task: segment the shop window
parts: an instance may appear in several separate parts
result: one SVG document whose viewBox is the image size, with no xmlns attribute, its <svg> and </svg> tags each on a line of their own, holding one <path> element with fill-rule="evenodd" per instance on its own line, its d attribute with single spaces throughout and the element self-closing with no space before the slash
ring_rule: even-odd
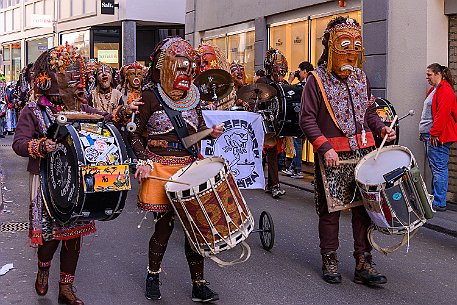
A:
<svg viewBox="0 0 457 305">
<path fill-rule="evenodd" d="M 45 37 L 43 38 L 26 41 L 26 61 L 27 63 L 31 63 L 35 62 L 37 58 L 41 55 L 41 53 L 45 52 L 48 48 L 49 43 L 48 42 L 49 37 Z"/>
<path fill-rule="evenodd" d="M 308 21 L 301 21 L 292 23 L 270 27 L 270 40 L 269 47 L 280 50 L 286 58 L 288 62 L 289 71 L 296 71 L 300 63 L 304 61 L 308 61 L 308 51 L 309 47 L 308 38 Z"/>
<path fill-rule="evenodd" d="M 244 65 L 248 83 L 252 81 L 255 71 L 254 70 L 255 44 L 255 31 L 248 31 L 219 37 L 209 38 L 203 39 L 203 42 L 207 42 L 218 47 L 225 55 L 229 64 L 234 61 L 238 61 L 239 63 Z"/>
<path fill-rule="evenodd" d="M 60 41 L 61 44 L 65 44 L 67 42 L 78 48 L 79 53 L 80 53 L 83 58 L 88 59 L 90 58 L 90 32 L 91 31 L 88 30 L 84 31 L 61 34 Z"/>
<path fill-rule="evenodd" d="M 229 64 L 236 61 L 244 65 L 247 79 L 248 82 L 252 82 L 254 74 L 254 59 L 255 55 L 254 53 L 255 35 L 255 31 L 249 31 L 228 36 L 228 60 Z"/>
<path fill-rule="evenodd" d="M 338 16 L 349 17 L 355 20 L 361 25 L 361 11 L 355 11 L 353 12 L 349 12 L 315 19 L 311 20 L 311 39 L 312 43 L 311 48 L 311 62 L 315 67 L 322 53 L 323 48 L 321 40 L 322 40 L 323 33 L 329 21 L 334 18 Z"/>
<path fill-rule="evenodd" d="M 114 28 L 109 29 L 93 29 L 94 50 L 93 57 L 102 62 L 106 63 L 112 67 L 112 68 L 119 69 L 120 65 L 120 29 Z"/>
<path fill-rule="evenodd" d="M 6 81 L 16 81 L 19 77 L 20 72 L 21 68 L 21 42 L 15 42 L 13 43 L 3 44 L 3 71 Z"/>
</svg>

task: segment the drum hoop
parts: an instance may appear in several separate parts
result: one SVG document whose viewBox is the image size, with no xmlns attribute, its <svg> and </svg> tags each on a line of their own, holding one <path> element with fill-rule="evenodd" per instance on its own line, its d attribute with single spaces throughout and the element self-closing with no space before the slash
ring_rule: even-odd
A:
<svg viewBox="0 0 457 305">
<path fill-rule="evenodd" d="M 227 163 L 225 159 L 221 157 L 217 156 L 206 158 L 201 160 L 197 160 L 180 169 L 168 179 L 179 181 L 178 177 L 189 169 L 193 167 L 197 167 L 201 164 L 205 164 L 206 163 L 215 161 L 223 164 L 222 168 L 220 169 L 218 173 L 221 177 L 221 181 L 225 180 L 228 172 L 229 171 Z M 195 193 L 194 187 L 199 185 L 193 185 L 186 189 L 176 191 L 170 190 L 170 185 L 171 187 L 172 182 L 165 183 L 164 187 L 166 192 L 174 193 L 181 198 L 187 198 L 208 190 L 208 181 L 209 183 L 210 179 L 213 183 L 218 184 L 214 180 L 214 176 L 209 178 L 204 182 L 207 186 L 203 191 Z M 181 194 L 185 191 L 190 191 L 190 196 L 185 197 Z"/>
<path fill-rule="evenodd" d="M 385 182 L 380 184 L 374 184 L 364 183 L 360 181 L 357 179 L 357 175 L 362 165 L 371 157 L 377 154 L 377 150 L 375 150 L 362 157 L 356 166 L 354 170 L 355 176 L 355 178 L 357 185 L 362 185 L 367 187 L 366 190 L 371 187 L 380 186 L 385 186 Z M 383 151 L 397 150 L 401 150 L 409 154 L 411 158 L 410 164 L 409 165 L 409 169 L 410 169 L 416 166 L 416 163 L 415 158 L 411 151 L 406 147 L 401 145 L 389 145 L 391 146 L 387 146 L 383 147 Z"/>
</svg>

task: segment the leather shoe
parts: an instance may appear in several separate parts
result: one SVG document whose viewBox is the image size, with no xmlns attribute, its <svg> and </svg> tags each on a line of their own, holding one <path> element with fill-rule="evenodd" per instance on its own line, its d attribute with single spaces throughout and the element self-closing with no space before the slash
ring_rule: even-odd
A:
<svg viewBox="0 0 457 305">
<path fill-rule="evenodd" d="M 37 293 L 40 296 L 45 296 L 48 290 L 48 282 L 49 272 L 49 268 L 45 269 L 39 268 L 38 271 L 35 284 L 35 289 Z"/>
<path fill-rule="evenodd" d="M 84 305 L 84 302 L 77 297 L 73 288 L 72 284 L 60 284 L 59 282 L 59 292 L 58 301 L 60 304 L 75 305 Z"/>
<path fill-rule="evenodd" d="M 433 209 L 436 211 L 438 211 L 443 212 L 447 210 L 446 206 L 444 206 L 432 205 Z"/>
</svg>

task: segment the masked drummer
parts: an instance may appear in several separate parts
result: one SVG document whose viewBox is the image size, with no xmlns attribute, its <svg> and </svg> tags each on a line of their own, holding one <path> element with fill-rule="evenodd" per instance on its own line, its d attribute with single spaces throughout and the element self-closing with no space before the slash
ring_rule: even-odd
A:
<svg viewBox="0 0 457 305">
<path fill-rule="evenodd" d="M 23 109 L 19 118 L 12 147 L 18 155 L 29 158 L 27 169 L 30 173 L 30 231 L 31 245 L 38 248 L 38 271 L 35 284 L 35 289 L 38 295 L 45 296 L 48 290 L 48 279 L 51 262 L 60 242 L 63 241 L 60 251 L 59 303 L 78 305 L 84 304 L 76 295 L 73 286 L 75 274 L 81 247 L 81 237 L 96 231 L 94 221 L 78 221 L 63 225 L 53 220 L 45 207 L 41 194 L 40 171 L 40 161 L 56 149 L 56 141 L 46 138 L 47 130 L 55 120 L 53 114 L 63 109 L 74 110 L 76 106 L 82 111 L 95 113 L 100 113 L 87 105 L 85 92 L 86 80 L 85 63 L 72 45 L 57 46 L 41 54 L 32 68 L 34 75 L 33 92 L 32 97 Z M 114 116 L 128 120 L 129 114 L 136 110 L 119 107 L 114 112 Z M 107 113 L 101 113 L 107 120 L 113 120 L 112 115 Z"/>
<path fill-rule="evenodd" d="M 328 23 L 322 41 L 324 49 L 316 70 L 308 77 L 302 97 L 300 117 L 300 126 L 313 146 L 315 153 L 315 191 L 316 209 L 319 216 L 319 232 L 322 263 L 323 279 L 329 283 L 340 283 L 342 279 L 338 268 L 337 250 L 339 245 L 338 236 L 340 211 L 346 206 L 351 206 L 354 243 L 354 257 L 356 261 L 354 282 L 371 285 L 387 283 L 386 277 L 376 270 L 370 253 L 372 248 L 367 238 L 367 231 L 371 222 L 357 191 L 354 175 L 354 169 L 358 160 L 375 148 L 373 133 L 384 137 L 387 133 L 387 142 L 395 139 L 395 132 L 382 123 L 376 112 L 367 78 L 364 72 L 359 68 L 363 59 L 361 28 L 354 19 L 338 17 Z M 329 206 L 341 206 L 340 210 L 329 213 Z M 341 160 L 350 160 L 344 164 L 340 164 Z"/>
<path fill-rule="evenodd" d="M 280 187 L 279 175 L 278 170 L 279 172 L 278 147 L 283 146 L 279 138 L 275 136 L 273 138 L 265 139 L 264 149 L 266 154 L 266 161 L 268 165 L 268 173 L 267 184 L 265 190 L 267 193 L 271 193 L 272 197 L 276 199 L 284 195 L 287 192 Z M 279 50 L 271 48 L 266 53 L 264 64 L 266 75 L 267 76 L 259 78 L 256 82 L 270 84 L 275 83 L 280 84 L 287 84 L 287 81 L 283 78 L 286 76 L 288 69 L 288 64 L 286 58 Z"/>
<path fill-rule="evenodd" d="M 187 131 L 190 135 L 206 128 L 201 109 L 198 89 L 192 83 L 192 78 L 196 64 L 196 52 L 189 43 L 179 37 L 164 39 L 156 48 L 151 56 L 152 64 L 145 82 L 142 94 L 144 105 L 140 106 L 139 114 L 135 119 L 137 127 L 136 131 L 130 135 L 132 146 L 139 160 L 135 176 L 141 184 L 138 199 L 138 205 L 140 209 L 153 212 L 156 219 L 155 230 L 149 242 L 149 264 L 147 268 L 146 289 L 145 296 L 149 299 L 161 299 L 159 275 L 161 271 L 161 263 L 173 228 L 175 216 L 171 205 L 167 197 L 164 187 L 165 182 L 154 179 L 147 179 L 150 175 L 162 178 L 168 178 L 181 168 L 197 159 L 196 148 L 188 150 L 182 145 L 180 140 L 182 127 L 178 125 L 179 132 L 174 127 L 164 108 L 171 109 L 178 113 L 176 119 Z M 216 301 L 219 296 L 209 288 L 204 278 L 204 260 L 201 255 L 193 251 L 186 238 L 184 249 L 190 272 L 193 285 L 192 290 L 192 300 L 200 302 Z M 221 135 L 223 131 L 222 127 L 214 126 L 210 136 L 215 138 Z M 147 135 L 147 141 L 143 142 L 143 135 Z"/>
</svg>

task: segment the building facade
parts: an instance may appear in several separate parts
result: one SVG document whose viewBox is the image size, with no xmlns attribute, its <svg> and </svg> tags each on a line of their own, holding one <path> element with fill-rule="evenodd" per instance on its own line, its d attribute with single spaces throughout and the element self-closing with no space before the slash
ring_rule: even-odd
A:
<svg viewBox="0 0 457 305">
<path fill-rule="evenodd" d="M 95 58 L 105 62 L 116 68 L 126 63 L 130 63 L 136 60 L 145 63 L 149 60 L 149 56 L 156 44 L 165 37 L 179 35 L 184 37 L 185 0 L 158 0 L 152 1 L 130 0 L 0 0 L 0 25 L 1 61 L 2 71 L 8 81 L 17 79 L 20 71 L 27 63 L 34 62 L 41 53 L 49 48 L 66 42 L 76 45 L 85 58 Z M 104 8 L 109 7 L 112 14 L 102 14 L 102 2 Z"/>
<path fill-rule="evenodd" d="M 226 50 L 229 61 L 236 59 L 245 64 L 248 74 L 252 75 L 255 70 L 262 67 L 265 51 L 270 47 L 279 48 L 287 57 L 291 71 L 296 70 L 299 62 L 307 60 L 316 65 L 322 49 L 320 41 L 327 22 L 336 15 L 349 16 L 359 21 L 362 26 L 366 62 L 364 68 L 370 80 L 374 96 L 386 98 L 393 104 L 398 115 L 402 116 L 412 109 L 417 115 L 403 119 L 400 123 L 400 144 L 411 148 L 429 183 L 430 177 L 423 150 L 422 144 L 418 139 L 418 125 L 424 99 L 429 86 L 425 78 L 425 72 L 428 64 L 435 62 L 450 66 L 457 75 L 457 45 L 456 22 L 457 0 L 346 0 L 342 1 L 330 0 L 249 1 L 239 0 L 225 1 L 187 0 L 185 37 L 196 46 L 203 41 L 210 41 Z M 456 177 L 452 192 L 457 193 L 457 156 L 454 167 L 450 167 L 452 175 Z"/>
</svg>

